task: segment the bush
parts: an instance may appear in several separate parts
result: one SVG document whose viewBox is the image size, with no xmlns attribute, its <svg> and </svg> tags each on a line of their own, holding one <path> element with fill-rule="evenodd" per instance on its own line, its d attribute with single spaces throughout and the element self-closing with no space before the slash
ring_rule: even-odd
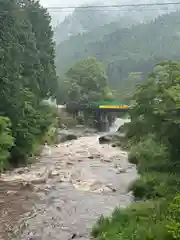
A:
<svg viewBox="0 0 180 240">
<path fill-rule="evenodd" d="M 155 173 L 152 173 L 146 174 L 139 179 L 135 182 L 129 187 L 129 190 L 133 191 L 134 196 L 138 199 L 148 199 L 162 197 L 169 197 L 177 193 L 180 188 L 180 176 L 175 174 L 161 173 L 153 172 Z"/>
<path fill-rule="evenodd" d="M 42 103 L 41 103 L 36 106 L 36 109 L 29 107 L 27 112 L 23 119 L 20 120 L 18 125 L 14 132 L 15 138 L 15 143 L 12 149 L 11 150 L 11 158 L 10 163 L 14 166 L 16 166 L 20 163 L 26 164 L 28 160 L 28 158 L 34 154 L 37 154 L 41 149 L 41 144 L 45 141 L 44 139 L 47 135 L 51 126 L 55 126 L 52 124 L 55 124 L 56 120 L 56 113 L 54 108 L 46 104 Z"/>
<path fill-rule="evenodd" d="M 170 204 L 169 211 L 169 222 L 167 226 L 168 232 L 172 235 L 173 239 L 180 240 L 180 195 L 177 195 L 174 199 L 172 203 Z"/>
<path fill-rule="evenodd" d="M 0 117 L 0 171 L 3 171 L 6 167 L 8 164 L 8 160 L 10 156 L 10 150 L 13 145 L 13 139 L 11 131 L 11 123 L 9 119 L 5 117 Z"/>
<path fill-rule="evenodd" d="M 169 155 L 168 150 L 162 143 L 158 143 L 153 135 L 148 135 L 147 137 L 143 139 L 137 144 L 131 147 L 129 157 L 129 161 L 134 164 L 137 164 L 138 171 L 141 173 L 152 171 L 166 172 L 171 170 L 172 165 L 169 159 L 170 159 Z"/>
<path fill-rule="evenodd" d="M 126 209 L 122 209 L 116 208 L 111 217 L 107 218 L 101 217 L 97 223 L 92 230 L 92 236 L 99 240 L 127 240 L 131 239 L 136 240 L 171 240 L 173 239 L 170 234 L 166 229 L 166 225 L 168 222 L 165 216 L 167 211 L 167 201 L 158 202 L 160 201 L 152 202 L 154 201 L 151 201 L 138 204 L 134 204 L 130 207 Z"/>
</svg>

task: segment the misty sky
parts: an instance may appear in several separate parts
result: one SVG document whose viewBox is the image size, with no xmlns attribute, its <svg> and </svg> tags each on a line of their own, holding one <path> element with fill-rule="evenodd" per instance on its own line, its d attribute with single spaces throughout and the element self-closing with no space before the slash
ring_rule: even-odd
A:
<svg viewBox="0 0 180 240">
<path fill-rule="evenodd" d="M 78 5 L 84 3 L 91 2 L 93 1 L 87 0 L 40 0 L 40 3 L 45 6 L 73 6 Z"/>
</svg>

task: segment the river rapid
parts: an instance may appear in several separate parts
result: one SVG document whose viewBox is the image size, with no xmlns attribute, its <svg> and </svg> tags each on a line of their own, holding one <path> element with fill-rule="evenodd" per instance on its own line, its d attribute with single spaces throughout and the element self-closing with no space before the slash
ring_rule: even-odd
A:
<svg viewBox="0 0 180 240">
<path fill-rule="evenodd" d="M 127 162 L 127 153 L 117 148 L 107 144 L 100 145 L 98 139 L 103 134 L 91 134 L 90 136 L 86 136 L 51 147 L 50 151 L 44 150 L 38 160 L 30 166 L 13 170 L 2 175 L 0 179 L 0 239 L 5 240 L 13 239 L 20 240 L 68 240 L 72 239 L 83 240 L 90 240 L 89 234 L 93 225 L 101 214 L 106 215 L 110 214 L 116 206 L 125 207 L 129 205 L 133 200 L 132 194 L 127 192 L 129 184 L 136 179 L 137 175 L 135 166 Z M 110 132 L 115 132 L 119 126 L 125 122 L 121 119 L 117 119 Z"/>
</svg>

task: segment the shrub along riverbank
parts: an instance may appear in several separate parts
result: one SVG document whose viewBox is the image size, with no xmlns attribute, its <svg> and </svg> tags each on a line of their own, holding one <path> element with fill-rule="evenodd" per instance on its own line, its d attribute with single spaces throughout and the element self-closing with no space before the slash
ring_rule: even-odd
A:
<svg viewBox="0 0 180 240">
<path fill-rule="evenodd" d="M 101 217 L 92 230 L 92 236 L 99 240 L 168 240 L 180 240 L 180 113 L 179 109 L 180 103 L 180 63 L 166 61 L 157 65 L 152 73 L 148 75 L 147 83 L 139 87 L 134 97 L 136 104 L 130 112 L 131 121 L 126 128 L 126 134 L 124 141 L 129 148 L 129 161 L 137 165 L 137 169 L 141 177 L 129 187 L 136 199 L 141 201 L 132 205 L 126 209 L 115 209 L 112 215 L 107 218 Z"/>
</svg>

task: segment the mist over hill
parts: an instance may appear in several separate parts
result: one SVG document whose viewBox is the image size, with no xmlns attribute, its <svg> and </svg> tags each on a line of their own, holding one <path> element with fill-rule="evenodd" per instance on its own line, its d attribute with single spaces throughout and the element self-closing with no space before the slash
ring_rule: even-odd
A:
<svg viewBox="0 0 180 240">
<path fill-rule="evenodd" d="M 58 45 L 56 49 L 56 62 L 58 74 L 62 76 L 64 72 L 78 60 L 86 59 L 89 56 L 94 56 L 103 62 L 106 68 L 110 82 L 113 87 L 119 86 L 123 79 L 127 77 L 129 72 L 141 72 L 145 74 L 150 71 L 153 65 L 162 60 L 167 59 L 180 59 L 180 11 L 160 16 L 151 22 L 138 24 L 132 26 L 131 21 L 118 23 L 118 22 L 108 24 L 98 28 L 90 32 L 74 36 Z M 126 25 L 126 28 L 122 27 Z"/>
<path fill-rule="evenodd" d="M 63 9 L 63 10 L 59 12 L 59 23 L 54 29 L 54 37 L 57 45 L 58 44 L 63 41 L 68 39 L 72 36 L 89 32 L 101 26 L 114 22 L 119 22 L 123 21 L 128 18 L 130 23 L 143 23 L 153 19 L 159 15 L 173 11 L 177 10 L 177 5 L 145 6 L 133 7 L 135 6 L 129 7 L 121 7 L 123 5 L 140 4 L 148 4 L 155 3 L 174 2 L 172 1 L 168 1 L 160 0 L 156 1 L 144 0 L 137 1 L 135 2 L 131 0 L 127 1 L 121 1 L 118 0 L 114 1 L 95 1 L 87 3 L 80 6 L 89 8 L 81 8 L 69 9 L 67 10 L 73 13 L 66 13 L 67 9 Z M 53 23 L 55 20 L 55 14 L 56 16 L 56 23 L 58 20 L 58 10 L 56 13 L 54 12 L 51 13 Z M 117 7 L 107 7 L 103 8 L 104 5 L 122 5 L 121 6 Z M 102 6 L 100 7 L 91 7 L 92 6 Z M 62 21 L 63 17 L 65 19 Z"/>
</svg>

